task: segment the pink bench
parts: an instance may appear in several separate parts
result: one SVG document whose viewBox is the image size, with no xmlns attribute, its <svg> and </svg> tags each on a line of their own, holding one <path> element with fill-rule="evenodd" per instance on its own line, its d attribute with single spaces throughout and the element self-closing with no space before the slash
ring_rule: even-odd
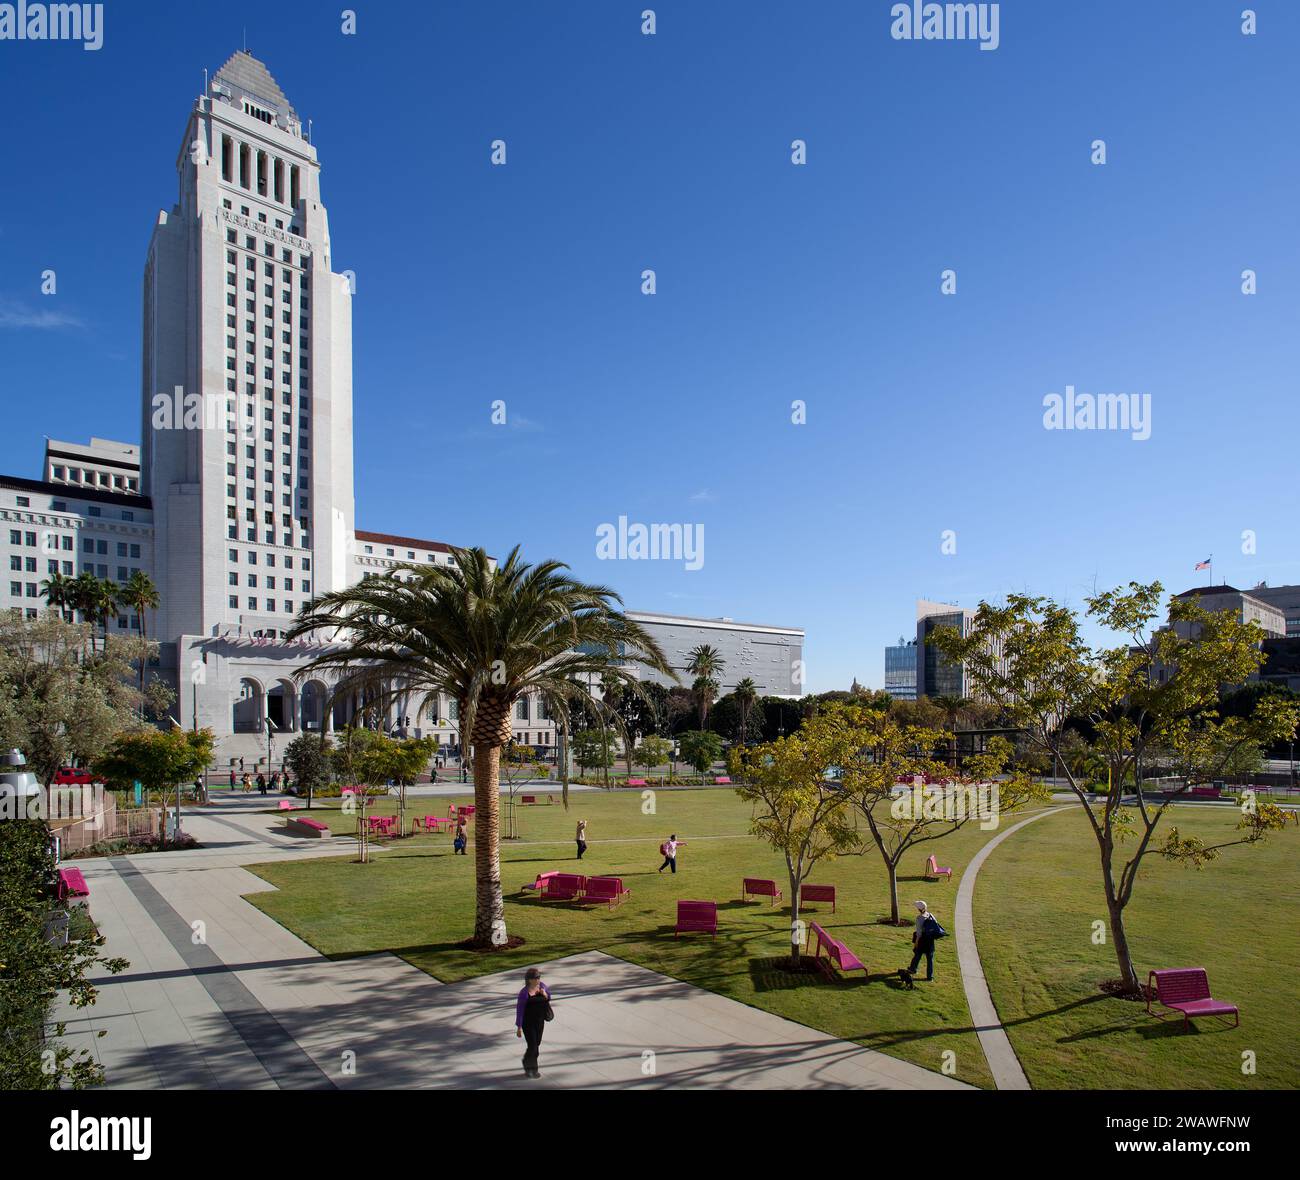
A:
<svg viewBox="0 0 1300 1180">
<path fill-rule="evenodd" d="M 1207 973 L 1204 968 L 1152 970 L 1148 978 L 1147 1013 L 1161 1019 L 1166 1018 L 1151 1008 L 1152 998 L 1164 1007 L 1180 1012 L 1183 1017 L 1184 1031 L 1188 1030 L 1190 1018 L 1198 1016 L 1210 1016 L 1225 1017 L 1230 1014 L 1234 1016 L 1234 1028 L 1239 1026 L 1239 1011 L 1237 1006 L 1213 999 L 1210 992 Z"/>
<path fill-rule="evenodd" d="M 281 800 L 278 804 L 279 810 L 295 810 L 295 806 L 293 802 L 289 800 Z"/>
<path fill-rule="evenodd" d="M 647 786 L 647 781 L 643 778 L 629 778 L 625 781 L 625 785 L 630 787 L 635 786 Z"/>
<path fill-rule="evenodd" d="M 775 882 L 771 880 L 744 878 L 742 882 L 742 901 L 747 901 L 750 894 L 758 897 L 765 896 L 770 897 L 772 906 L 782 897 L 781 891 L 777 889 Z"/>
<path fill-rule="evenodd" d="M 816 923 L 811 923 L 809 928 L 812 935 L 816 936 L 817 940 L 814 958 L 820 962 L 823 946 L 827 951 L 827 963 L 836 968 L 842 975 L 852 970 L 861 969 L 866 977 L 868 969 L 847 947 L 843 942 L 830 935 L 826 930 Z"/>
<path fill-rule="evenodd" d="M 582 901 L 586 903 L 607 902 L 610 910 L 632 892 L 625 888 L 621 879 L 609 877 L 592 877 L 587 879 Z"/>
<path fill-rule="evenodd" d="M 950 882 L 953 871 L 951 867 L 943 866 L 939 866 L 935 857 L 932 853 L 928 858 L 925 873 L 927 879 L 931 877 L 937 878 L 944 875 Z"/>
<path fill-rule="evenodd" d="M 1189 797 L 1201 799 L 1218 799 L 1222 798 L 1222 792 L 1221 788 L 1214 786 L 1197 786 L 1191 788 L 1188 792 Z"/>
<path fill-rule="evenodd" d="M 714 777 L 714 785 L 727 785 L 731 784 L 731 778 L 727 776 Z"/>
<path fill-rule="evenodd" d="M 716 903 L 712 901 L 686 900 L 678 900 L 675 939 L 682 933 L 694 931 L 707 932 L 716 937 L 717 927 L 717 910 Z"/>
<path fill-rule="evenodd" d="M 539 797 L 535 795 L 523 795 L 520 799 L 521 805 L 539 805 Z M 546 795 L 546 805 L 553 805 L 555 802 L 553 795 Z"/>
<path fill-rule="evenodd" d="M 832 885 L 805 883 L 800 890 L 800 904 L 807 902 L 824 902 L 829 901 L 832 905 L 832 912 L 835 913 L 836 893 L 836 887 Z"/>
<path fill-rule="evenodd" d="M 319 821 L 299 815 L 295 815 L 286 818 L 286 830 L 309 837 L 321 839 L 332 838 L 332 832 L 327 825 Z"/>
<path fill-rule="evenodd" d="M 521 886 L 520 892 L 532 891 L 544 892 L 548 880 L 558 875 L 558 871 L 552 871 L 538 874 L 534 882 Z"/>
<path fill-rule="evenodd" d="M 580 898 L 585 890 L 587 879 L 579 875 L 556 872 L 548 876 L 542 881 L 541 894 L 546 899 L 573 900 Z"/>
<path fill-rule="evenodd" d="M 59 900 L 89 896 L 89 888 L 80 869 L 72 867 L 57 869 L 57 896 Z"/>
</svg>

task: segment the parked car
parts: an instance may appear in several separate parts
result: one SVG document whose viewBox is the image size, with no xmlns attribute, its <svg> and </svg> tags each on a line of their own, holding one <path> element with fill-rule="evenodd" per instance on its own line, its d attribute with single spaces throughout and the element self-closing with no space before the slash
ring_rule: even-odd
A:
<svg viewBox="0 0 1300 1180">
<path fill-rule="evenodd" d="M 57 770 L 52 779 L 52 785 L 59 786 L 91 784 L 104 782 L 103 778 L 93 774 L 87 770 L 80 768 L 65 766 Z"/>
</svg>

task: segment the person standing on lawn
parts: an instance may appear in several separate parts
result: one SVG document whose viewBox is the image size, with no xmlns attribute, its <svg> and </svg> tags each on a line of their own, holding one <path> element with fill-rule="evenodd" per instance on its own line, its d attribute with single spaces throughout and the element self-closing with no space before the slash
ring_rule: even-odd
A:
<svg viewBox="0 0 1300 1180">
<path fill-rule="evenodd" d="M 946 932 L 931 913 L 925 901 L 918 900 L 913 903 L 918 912 L 912 937 L 914 952 L 908 971 L 909 976 L 914 974 L 918 968 L 921 957 L 925 956 L 927 963 L 927 972 L 926 981 L 932 981 L 934 977 L 934 953 L 936 940 L 946 936 Z"/>
<path fill-rule="evenodd" d="M 453 847 L 455 852 L 466 856 L 467 838 L 466 819 L 463 817 L 458 818 Z"/>
<path fill-rule="evenodd" d="M 660 851 L 665 859 L 659 870 L 660 874 L 665 868 L 671 868 L 673 874 L 677 872 L 676 860 L 677 848 L 686 841 L 679 841 L 673 833 L 660 847 Z"/>
<path fill-rule="evenodd" d="M 587 848 L 586 836 L 587 822 L 585 819 L 580 819 L 577 824 L 576 833 L 577 855 L 577 859 L 581 860 Z"/>
<path fill-rule="evenodd" d="M 526 1077 L 537 1078 L 541 1076 L 538 1066 L 539 1053 L 545 1022 L 553 1017 L 550 991 L 542 981 L 540 970 L 534 967 L 528 969 L 525 975 L 525 985 L 518 994 L 516 1005 L 516 1035 L 525 1039 L 526 1049 L 522 1062 Z"/>
</svg>

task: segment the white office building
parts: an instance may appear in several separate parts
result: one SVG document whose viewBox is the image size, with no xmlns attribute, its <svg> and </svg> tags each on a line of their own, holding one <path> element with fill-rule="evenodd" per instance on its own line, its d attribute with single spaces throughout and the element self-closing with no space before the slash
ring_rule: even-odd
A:
<svg viewBox="0 0 1300 1180">
<path fill-rule="evenodd" d="M 10 575 L 0 605 L 34 614 L 44 606 L 39 584 L 51 573 L 82 572 L 124 582 L 138 568 L 151 574 L 162 606 L 145 621 L 149 636 L 161 642 L 160 674 L 176 687 L 176 719 L 215 731 L 219 766 L 279 757 L 293 734 L 346 724 L 363 703 L 353 699 L 326 708 L 332 685 L 297 676 L 316 649 L 283 639 L 299 609 L 313 597 L 407 563 L 450 563 L 447 543 L 356 529 L 354 516 L 351 294 L 347 277 L 334 271 L 318 157 L 295 110 L 264 64 L 243 50 L 230 57 L 193 104 L 176 156 L 178 199 L 156 217 L 144 265 L 141 412 L 142 446 L 95 438 L 87 444 L 49 441 L 41 480 L 0 477 L 0 540 Z M 737 655 L 727 674 L 754 676 L 762 691 L 798 696 L 793 663 L 802 657 L 802 631 L 638 614 L 671 644 L 676 665 L 685 642 L 723 642 Z M 458 743 L 455 702 L 428 698 L 397 701 L 381 721 L 386 729 Z M 514 737 L 527 745 L 553 746 L 555 727 L 534 701 L 520 701 Z M 141 625 L 129 615 L 111 625 L 127 630 Z"/>
</svg>

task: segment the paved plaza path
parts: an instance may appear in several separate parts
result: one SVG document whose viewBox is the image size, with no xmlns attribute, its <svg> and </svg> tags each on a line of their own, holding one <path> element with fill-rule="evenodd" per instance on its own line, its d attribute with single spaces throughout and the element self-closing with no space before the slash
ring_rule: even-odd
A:
<svg viewBox="0 0 1300 1180">
<path fill-rule="evenodd" d="M 205 846 L 199 850 L 80 861 L 91 888 L 91 911 L 107 941 L 104 954 L 130 960 L 127 973 L 97 979 L 99 1001 L 88 1011 L 60 1008 L 72 1047 L 89 1049 L 105 1067 L 109 1088 L 406 1088 L 553 1087 L 970 1089 L 955 1080 L 592 950 L 542 965 L 555 997 L 556 1018 L 546 1029 L 540 1082 L 524 1080 L 513 1025 L 513 999 L 520 985 L 518 969 L 445 986 L 391 953 L 331 961 L 244 900 L 243 895 L 274 888 L 242 866 L 274 860 L 346 855 L 356 846 L 345 836 L 323 842 L 283 836 L 279 816 L 258 813 L 269 801 L 237 797 L 185 817 L 185 827 Z"/>
</svg>

